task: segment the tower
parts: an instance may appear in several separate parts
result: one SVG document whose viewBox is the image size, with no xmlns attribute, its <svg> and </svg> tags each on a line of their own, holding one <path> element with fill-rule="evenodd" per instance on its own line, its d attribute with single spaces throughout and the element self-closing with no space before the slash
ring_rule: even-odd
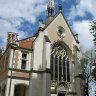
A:
<svg viewBox="0 0 96 96">
<path fill-rule="evenodd" d="M 51 21 L 54 16 L 55 5 L 54 4 L 54 0 L 48 0 L 47 11 L 47 23 Z"/>
</svg>

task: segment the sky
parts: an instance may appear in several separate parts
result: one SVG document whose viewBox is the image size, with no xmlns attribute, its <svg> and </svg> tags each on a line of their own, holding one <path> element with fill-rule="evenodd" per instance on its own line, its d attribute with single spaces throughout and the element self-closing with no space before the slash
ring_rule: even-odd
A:
<svg viewBox="0 0 96 96">
<path fill-rule="evenodd" d="M 43 18 L 41 19 L 45 20 L 46 18 L 47 0 L 0 0 L 0 47 L 3 47 L 6 43 L 7 32 L 14 32 L 18 33 L 20 39 L 21 38 L 25 38 L 32 35 L 37 29 L 39 25 L 39 19 Z M 79 39 L 81 48 L 84 50 L 86 50 L 90 49 L 93 45 L 92 39 L 93 40 L 92 34 L 91 34 L 89 29 L 91 28 L 90 26 L 92 21 L 95 20 L 96 16 L 96 0 L 54 0 L 55 2 L 55 12 L 59 11 L 58 10 L 58 4 L 61 3 L 62 3 L 63 10 L 62 10 L 65 17 L 69 25 L 74 33 L 78 33 L 79 35 Z M 92 94 L 90 95 L 92 96 Z"/>
<path fill-rule="evenodd" d="M 3 47 L 6 43 L 7 32 L 14 32 L 18 33 L 20 39 L 21 38 L 25 38 L 32 35 L 37 29 L 39 25 L 39 19 L 43 18 L 41 19 L 45 20 L 46 19 L 46 15 L 47 3 L 48 0 L 0 0 L 0 46 Z M 54 0 L 55 2 L 55 12 L 59 11 L 58 10 L 58 3 L 62 3 L 63 9 L 64 10 L 62 10 L 65 17 L 73 32 L 74 33 L 78 33 L 79 35 L 79 37 L 80 45 L 83 50 L 87 50 L 91 48 L 93 45 L 92 38 L 93 40 L 93 38 L 90 32 L 90 27 L 92 20 L 94 20 L 96 16 L 96 9 L 95 11 L 96 0 Z"/>
</svg>

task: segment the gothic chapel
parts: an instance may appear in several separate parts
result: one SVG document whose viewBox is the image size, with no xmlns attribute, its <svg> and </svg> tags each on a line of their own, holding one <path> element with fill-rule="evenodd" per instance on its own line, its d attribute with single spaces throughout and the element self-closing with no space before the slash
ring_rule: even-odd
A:
<svg viewBox="0 0 96 96">
<path fill-rule="evenodd" d="M 79 47 L 78 34 L 74 34 L 70 28 L 62 12 L 62 6 L 60 3 L 58 6 L 58 11 L 56 14 L 55 11 L 54 0 L 48 0 L 47 11 L 46 23 L 44 23 L 43 20 L 39 20 L 39 27 L 37 31 L 33 35 L 33 36 L 19 40 L 18 41 L 17 34 L 17 33 L 12 32 L 8 32 L 6 48 L 4 52 L 2 52 L 2 54 L 0 58 L 0 96 L 85 96 L 84 93 L 84 78 L 82 74 L 81 73 L 81 68 L 80 61 L 82 57 L 82 55 Z"/>
</svg>

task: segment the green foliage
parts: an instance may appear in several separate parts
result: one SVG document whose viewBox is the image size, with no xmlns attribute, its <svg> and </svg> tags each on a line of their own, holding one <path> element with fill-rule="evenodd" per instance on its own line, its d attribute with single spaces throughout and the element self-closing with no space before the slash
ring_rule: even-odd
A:
<svg viewBox="0 0 96 96">
<path fill-rule="evenodd" d="M 95 19 L 92 23 L 90 31 L 91 30 L 93 32 L 91 32 L 94 38 L 93 40 L 95 47 L 96 45 L 96 20 Z M 95 81 L 96 81 L 96 62 L 93 64 L 93 68 L 94 67 L 92 71 L 92 75 Z M 95 50 L 96 50 L 96 49 L 95 48 Z"/>
<path fill-rule="evenodd" d="M 95 20 L 92 22 L 91 29 L 89 29 L 93 32 L 91 32 L 94 38 L 93 41 L 96 46 L 96 20 Z"/>
<path fill-rule="evenodd" d="M 88 64 L 88 59 L 87 58 L 83 58 L 81 61 L 81 64 L 84 65 Z"/>
<path fill-rule="evenodd" d="M 83 58 L 82 57 L 81 62 L 82 73 L 86 78 L 87 76 L 86 68 L 88 63 L 88 59 L 87 58 Z"/>
<path fill-rule="evenodd" d="M 92 23 L 91 28 L 91 30 L 95 31 L 96 29 L 96 21 L 95 19 Z"/>
</svg>

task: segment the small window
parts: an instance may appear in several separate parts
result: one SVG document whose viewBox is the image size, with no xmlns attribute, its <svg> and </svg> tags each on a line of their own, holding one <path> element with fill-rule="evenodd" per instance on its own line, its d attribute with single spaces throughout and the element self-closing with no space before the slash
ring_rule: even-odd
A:
<svg viewBox="0 0 96 96">
<path fill-rule="evenodd" d="M 22 60 L 21 70 L 22 69 L 26 69 L 26 60 Z"/>
<path fill-rule="evenodd" d="M 23 53 L 22 56 L 23 59 L 26 59 L 27 55 L 28 54 Z"/>
<path fill-rule="evenodd" d="M 58 34 L 60 37 L 64 37 L 65 35 L 65 29 L 63 27 L 59 26 L 58 29 Z"/>
<path fill-rule="evenodd" d="M 21 69 L 26 69 L 27 59 L 27 54 L 26 53 L 22 53 L 22 58 L 21 65 Z"/>
</svg>

